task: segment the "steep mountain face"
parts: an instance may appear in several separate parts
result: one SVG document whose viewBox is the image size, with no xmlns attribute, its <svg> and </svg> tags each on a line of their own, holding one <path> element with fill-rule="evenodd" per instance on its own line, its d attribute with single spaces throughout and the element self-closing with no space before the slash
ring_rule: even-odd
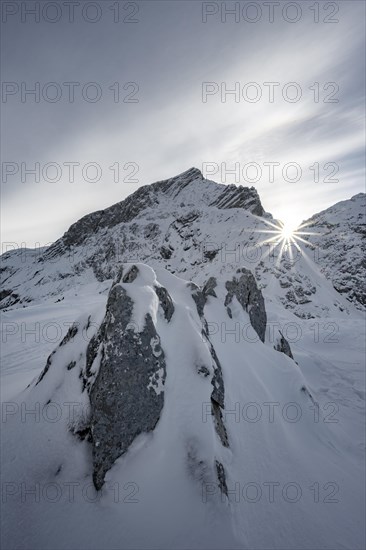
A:
<svg viewBox="0 0 366 550">
<path fill-rule="evenodd" d="M 237 208 L 244 208 L 257 215 L 263 215 L 264 211 L 255 188 L 246 188 L 234 186 L 214 185 L 210 182 L 206 185 L 196 186 L 198 182 L 203 183 L 202 173 L 196 168 L 192 168 L 178 176 L 146 186 L 142 186 L 125 200 L 103 211 L 99 211 L 86 216 L 71 226 L 57 246 L 51 247 L 49 251 L 50 255 L 61 248 L 68 249 L 84 242 L 92 235 L 104 228 L 110 229 L 121 223 L 129 223 L 148 209 L 157 209 L 163 205 L 164 208 L 175 205 L 180 200 L 179 207 L 186 206 L 185 201 L 192 206 L 198 203 L 202 206 L 215 206 L 220 209 Z"/>
<path fill-rule="evenodd" d="M 222 276 L 233 273 L 241 266 L 253 271 L 266 298 L 283 306 L 302 318 L 331 315 L 335 311 L 348 311 L 348 299 L 360 308 L 364 307 L 365 292 L 360 285 L 364 268 L 358 259 L 354 261 L 360 242 L 363 221 L 360 217 L 361 199 L 352 202 L 354 215 L 349 218 L 346 209 L 336 213 L 340 218 L 330 231 L 330 223 L 320 214 L 311 220 L 311 230 L 318 235 L 307 237 L 312 246 L 307 247 L 300 243 L 302 251 L 290 247 L 281 255 L 279 247 L 270 242 L 273 229 L 268 223 L 276 223 L 270 214 L 265 213 L 255 188 L 221 185 L 203 178 L 199 170 L 193 168 L 178 176 L 140 188 L 125 200 L 107 209 L 86 216 L 71 226 L 65 235 L 48 248 L 37 251 L 19 250 L 2 255 L 2 280 L 1 307 L 23 306 L 35 301 L 58 300 L 88 283 L 109 281 L 109 286 L 118 273 L 120 263 L 142 261 L 154 267 L 164 266 L 167 270 L 199 285 L 204 284 L 210 276 Z M 348 252 L 339 258 L 341 251 L 337 240 L 338 236 L 346 248 L 351 242 L 355 253 Z"/>
<path fill-rule="evenodd" d="M 342 201 L 315 215 L 306 222 L 307 226 L 305 230 L 314 233 L 305 237 L 316 251 L 315 259 L 325 276 L 331 280 L 335 289 L 342 294 L 358 308 L 363 309 L 366 304 L 366 199 L 365 193 L 360 193 L 349 200 Z"/>
</svg>

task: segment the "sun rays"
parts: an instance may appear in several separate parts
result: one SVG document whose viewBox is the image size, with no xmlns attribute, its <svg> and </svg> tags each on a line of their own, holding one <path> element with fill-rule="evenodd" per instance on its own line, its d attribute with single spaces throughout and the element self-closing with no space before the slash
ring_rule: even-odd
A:
<svg viewBox="0 0 366 550">
<path fill-rule="evenodd" d="M 320 234 L 312 231 L 303 231 L 309 226 L 309 222 L 304 223 L 297 227 L 289 224 L 285 224 L 280 221 L 272 222 L 266 219 L 261 219 L 270 227 L 267 229 L 256 230 L 260 233 L 268 235 L 258 244 L 261 246 L 268 246 L 268 249 L 265 255 L 266 256 L 273 252 L 277 257 L 277 264 L 279 264 L 283 258 L 292 263 L 301 256 L 307 259 L 303 246 L 301 247 L 301 243 L 309 246 L 309 242 L 303 237 L 309 235 L 318 235 Z"/>
</svg>

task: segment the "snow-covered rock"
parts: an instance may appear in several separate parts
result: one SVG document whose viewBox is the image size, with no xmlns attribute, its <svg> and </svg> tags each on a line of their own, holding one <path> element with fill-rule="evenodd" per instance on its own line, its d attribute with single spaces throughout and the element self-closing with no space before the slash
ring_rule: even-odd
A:
<svg viewBox="0 0 366 550">
<path fill-rule="evenodd" d="M 50 372 L 57 369 L 75 378 L 74 369 L 77 373 L 81 393 L 86 392 L 89 414 L 68 427 L 77 437 L 88 438 L 92 445 L 94 486 L 99 490 L 103 486 L 105 476 L 116 460 L 126 452 L 138 435 L 152 431 L 158 422 L 164 406 L 165 384 L 167 373 L 165 353 L 161 333 L 171 334 L 171 342 L 178 337 L 170 327 L 177 314 L 174 304 L 176 300 L 175 279 L 165 276 L 174 290 L 172 294 L 157 280 L 155 272 L 148 266 L 141 264 L 121 266 L 119 273 L 110 290 L 102 322 L 82 351 L 86 363 L 80 363 L 80 341 L 74 339 L 80 331 L 87 332 L 91 323 L 90 315 L 84 327 L 73 324 L 60 344 L 49 356 L 46 365 L 35 384 L 47 387 Z M 207 300 L 220 299 L 215 293 L 207 293 L 210 285 L 205 286 L 206 292 L 192 283 L 183 283 L 187 289 L 187 303 L 191 303 L 190 316 L 182 327 L 185 337 L 190 336 L 192 319 L 196 325 L 188 345 L 193 345 L 194 353 L 186 367 L 195 370 L 199 385 L 199 377 L 203 378 L 207 388 L 211 387 L 210 401 L 212 418 L 218 436 L 224 448 L 229 446 L 228 436 L 223 419 L 223 411 L 225 407 L 225 391 L 221 365 L 215 349 L 210 340 L 210 328 L 204 312 Z M 263 343 L 266 329 L 266 315 L 263 297 L 255 282 L 253 275 L 246 269 L 238 269 L 238 277 L 218 286 L 225 298 L 222 304 L 226 309 L 226 317 L 245 315 Z M 223 491 L 227 491 L 224 466 L 213 456 L 210 464 L 215 466 L 219 485 Z M 197 340 L 197 332 L 202 336 Z M 65 346 L 69 350 L 65 356 Z"/>
</svg>

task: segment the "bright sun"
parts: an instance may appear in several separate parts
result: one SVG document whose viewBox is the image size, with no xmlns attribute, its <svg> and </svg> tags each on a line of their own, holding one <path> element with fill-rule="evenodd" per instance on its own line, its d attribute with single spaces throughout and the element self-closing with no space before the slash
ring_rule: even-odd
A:
<svg viewBox="0 0 366 550">
<path fill-rule="evenodd" d="M 264 220 L 269 228 L 266 230 L 260 230 L 260 232 L 269 235 L 261 243 L 261 244 L 274 246 L 275 248 L 279 247 L 278 262 L 286 252 L 291 260 L 294 254 L 297 254 L 296 250 L 300 252 L 300 243 L 309 244 L 303 237 L 307 235 L 311 235 L 318 234 L 311 231 L 303 231 L 310 223 L 306 223 L 298 226 L 294 224 L 279 222 L 271 222 L 268 220 Z"/>
<path fill-rule="evenodd" d="M 289 241 L 293 239 L 296 234 L 296 230 L 292 227 L 294 226 L 287 225 L 283 225 L 283 226 L 281 229 L 281 235 L 284 240 Z"/>
</svg>

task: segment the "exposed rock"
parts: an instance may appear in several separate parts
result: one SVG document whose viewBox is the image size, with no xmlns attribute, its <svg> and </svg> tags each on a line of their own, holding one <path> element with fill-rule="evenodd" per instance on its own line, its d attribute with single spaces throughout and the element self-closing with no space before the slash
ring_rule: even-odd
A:
<svg viewBox="0 0 366 550">
<path fill-rule="evenodd" d="M 73 323 L 73 324 L 68 330 L 65 336 L 61 342 L 60 345 L 60 347 L 65 345 L 75 337 L 78 332 L 79 329 L 77 324 L 75 323 Z"/>
<path fill-rule="evenodd" d="M 92 367 L 94 362 L 96 358 L 102 342 L 104 335 L 105 323 L 103 322 L 100 327 L 96 334 L 91 337 L 86 353 L 86 363 L 84 383 L 84 390 L 87 385 L 90 386 L 89 379 L 92 375 Z"/>
<path fill-rule="evenodd" d="M 231 316 L 231 310 L 227 307 L 231 304 L 234 297 L 235 296 L 242 307 L 249 315 L 250 321 L 254 329 L 257 333 L 260 339 L 264 342 L 266 328 L 267 318 L 263 296 L 257 285 L 256 281 L 251 271 L 245 268 L 240 268 L 235 272 L 239 275 L 234 277 L 231 281 L 227 281 L 225 286 L 228 292 L 225 299 L 225 305 L 228 309 L 229 316 Z"/>
<path fill-rule="evenodd" d="M 203 318 L 204 314 L 204 306 L 206 301 L 203 293 L 201 289 L 195 283 L 191 282 L 189 282 L 187 286 L 191 289 L 192 293 L 192 297 L 194 300 L 196 304 L 197 310 L 200 317 L 201 318 Z"/>
<path fill-rule="evenodd" d="M 211 206 L 215 206 L 219 208 L 243 208 L 258 216 L 262 216 L 264 212 L 258 193 L 254 187 L 249 188 L 232 184 L 233 185 L 227 185 L 220 196 L 211 203 Z"/>
<path fill-rule="evenodd" d="M 164 246 L 163 245 L 160 249 L 160 253 L 162 257 L 162 258 L 166 259 L 170 259 L 172 255 L 172 249 L 168 247 Z"/>
<path fill-rule="evenodd" d="M 228 495 L 228 491 L 226 482 L 226 478 L 225 471 L 223 466 L 220 462 L 216 460 L 215 462 L 218 481 L 219 487 L 221 491 L 221 493 L 226 495 L 227 497 Z"/>
<path fill-rule="evenodd" d="M 210 261 L 212 261 L 217 255 L 219 251 L 218 249 L 214 249 L 212 250 L 204 250 L 203 254 L 204 258 Z"/>
<path fill-rule="evenodd" d="M 124 454 L 139 433 L 152 431 L 159 420 L 164 402 L 164 386 L 166 374 L 165 357 L 160 345 L 160 339 L 150 315 L 146 315 L 144 329 L 140 332 L 135 332 L 131 326 L 133 303 L 124 288 L 119 284 L 115 284 L 109 293 L 105 319 L 94 341 L 90 342 L 88 352 L 89 362 L 95 355 L 97 341 L 101 343 L 102 349 L 99 371 L 90 392 L 91 416 L 91 430 L 93 450 L 93 478 L 96 489 L 102 488 L 105 475 L 117 458 Z"/>
<path fill-rule="evenodd" d="M 136 278 L 139 272 L 137 266 L 133 265 L 123 277 L 122 280 L 123 283 L 132 283 Z"/>
<path fill-rule="evenodd" d="M 209 376 L 210 372 L 208 368 L 204 365 L 203 365 L 197 368 L 198 375 L 199 374 L 206 378 L 207 377 Z"/>
<path fill-rule="evenodd" d="M 216 293 L 214 289 L 215 289 L 217 285 L 217 281 L 215 277 L 210 277 L 207 281 L 203 288 L 203 294 L 205 297 L 206 298 L 208 296 L 217 297 Z"/>
<path fill-rule="evenodd" d="M 56 350 L 54 350 L 49 356 L 47 359 L 46 365 L 42 371 L 36 383 L 37 386 L 43 379 L 49 370 L 50 367 L 52 363 L 52 358 L 56 352 Z M 30 385 L 29 383 L 29 385 L 28 388 Z"/>
<path fill-rule="evenodd" d="M 224 447 L 229 447 L 229 443 L 226 428 L 223 421 L 222 412 L 219 404 L 215 400 L 211 398 L 211 409 L 214 420 L 215 427 L 216 431 L 219 436 L 222 443 Z"/>
<path fill-rule="evenodd" d="M 85 243 L 93 234 L 112 229 L 122 223 L 127 224 L 138 218 L 143 211 L 158 205 L 162 197 L 174 202 L 179 200 L 179 196 L 191 185 L 198 185 L 205 180 L 200 170 L 196 168 L 192 168 L 174 177 L 138 188 L 132 195 L 104 210 L 94 212 L 85 216 L 72 225 L 61 239 L 52 244 L 44 253 L 40 261 L 49 260 L 65 253 L 75 247 Z M 264 213 L 257 191 L 253 188 L 232 185 L 226 186 L 218 186 L 213 183 L 213 188 L 215 199 L 207 204 L 220 209 L 242 208 L 260 216 Z M 199 212 L 193 211 L 187 216 L 176 219 L 177 229 L 187 226 L 199 217 Z M 145 227 L 143 238 L 150 239 L 156 237 L 160 230 L 156 223 L 150 223 Z M 164 259 L 169 259 L 171 255 L 170 249 L 164 246 L 159 249 Z M 109 251 L 104 253 L 112 257 L 116 255 L 115 244 L 111 241 Z M 179 201 L 180 209 L 185 206 L 184 202 Z M 207 258 L 212 259 L 217 252 L 213 255 L 208 254 Z"/>
<path fill-rule="evenodd" d="M 165 317 L 168 322 L 170 321 L 173 315 L 174 311 L 174 305 L 172 299 L 169 294 L 165 287 L 159 286 L 155 286 L 155 291 L 159 299 L 159 302 L 164 312 Z"/>
<path fill-rule="evenodd" d="M 280 337 L 274 347 L 276 350 L 283 353 L 292 359 L 294 359 L 291 349 L 290 345 L 287 340 L 283 335 L 281 331 L 279 330 Z"/>
<path fill-rule="evenodd" d="M 56 349 L 51 353 L 47 359 L 46 365 L 40 375 L 36 383 L 37 386 L 40 382 L 41 382 L 48 371 L 52 363 L 53 356 L 56 354 L 58 348 L 60 348 L 64 346 L 68 343 L 75 337 L 78 332 L 78 327 L 77 323 L 73 323 L 73 324 L 68 330 L 65 336 Z M 69 364 L 67 368 L 69 368 Z M 69 370 L 72 368 L 71 366 Z"/>
<path fill-rule="evenodd" d="M 209 342 L 210 347 L 210 351 L 213 361 L 214 375 L 212 379 L 212 383 L 213 389 L 211 396 L 211 398 L 217 402 L 223 410 L 225 407 L 224 400 L 225 396 L 224 385 L 222 374 L 222 368 L 214 348 L 212 344 Z"/>
<path fill-rule="evenodd" d="M 20 296 L 15 292 L 11 290 L 5 290 L 1 291 L 1 296 L 0 300 L 1 304 L 0 308 L 3 309 L 14 305 L 21 302 Z"/>
<path fill-rule="evenodd" d="M 4 300 L 6 297 L 12 294 L 12 290 L 10 289 L 5 289 L 0 291 L 0 301 Z"/>
</svg>

